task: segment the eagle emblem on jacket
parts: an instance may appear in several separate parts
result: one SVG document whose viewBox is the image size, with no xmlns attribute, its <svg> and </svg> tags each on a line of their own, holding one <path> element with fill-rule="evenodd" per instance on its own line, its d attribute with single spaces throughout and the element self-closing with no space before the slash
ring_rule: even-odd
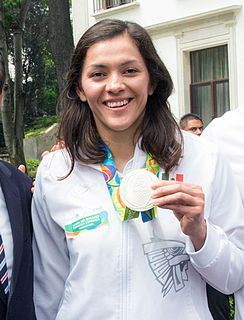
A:
<svg viewBox="0 0 244 320">
<path fill-rule="evenodd" d="M 151 242 L 143 245 L 144 253 L 147 257 L 149 265 L 157 280 L 162 286 L 162 291 L 163 297 L 167 295 L 172 288 L 177 292 L 185 287 L 185 282 L 188 281 L 188 275 L 187 275 L 189 256 L 185 252 L 185 243 L 180 241 L 155 239 L 155 237 Z"/>
</svg>

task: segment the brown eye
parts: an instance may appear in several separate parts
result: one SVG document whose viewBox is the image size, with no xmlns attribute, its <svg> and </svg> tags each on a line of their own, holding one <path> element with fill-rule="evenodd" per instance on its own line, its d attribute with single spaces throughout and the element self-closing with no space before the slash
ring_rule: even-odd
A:
<svg viewBox="0 0 244 320">
<path fill-rule="evenodd" d="M 124 72 L 127 74 L 133 74 L 137 72 L 138 71 L 134 68 L 129 68 Z"/>
<path fill-rule="evenodd" d="M 106 75 L 102 72 L 94 72 L 89 76 L 92 78 L 100 78 Z"/>
</svg>

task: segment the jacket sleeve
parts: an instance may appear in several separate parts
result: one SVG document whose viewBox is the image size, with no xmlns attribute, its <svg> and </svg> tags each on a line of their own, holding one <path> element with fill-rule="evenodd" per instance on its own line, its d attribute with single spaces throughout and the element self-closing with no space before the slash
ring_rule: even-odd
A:
<svg viewBox="0 0 244 320">
<path fill-rule="evenodd" d="M 44 159 L 39 167 L 37 175 L 34 194 L 32 204 L 32 216 L 34 233 L 33 242 L 34 268 L 34 300 L 36 311 L 37 319 L 54 320 L 57 315 L 59 305 L 63 297 L 65 286 L 65 282 L 68 275 L 69 267 L 69 260 L 67 247 L 64 233 L 61 227 L 57 225 L 50 215 L 43 190 L 46 187 L 43 185 L 44 175 L 48 174 L 45 163 L 47 159 Z M 56 197 L 54 193 L 52 197 Z"/>
<path fill-rule="evenodd" d="M 205 214 L 207 222 L 207 237 L 204 245 L 199 251 L 195 252 L 190 239 L 187 243 L 187 251 L 190 257 L 193 266 L 202 276 L 207 282 L 221 292 L 228 294 L 235 292 L 241 288 L 244 284 L 244 243 L 243 239 L 244 233 L 244 211 L 239 190 L 233 177 L 233 174 L 224 159 L 217 154 L 215 164 L 214 176 L 208 194 L 208 203 L 205 208 Z"/>
</svg>

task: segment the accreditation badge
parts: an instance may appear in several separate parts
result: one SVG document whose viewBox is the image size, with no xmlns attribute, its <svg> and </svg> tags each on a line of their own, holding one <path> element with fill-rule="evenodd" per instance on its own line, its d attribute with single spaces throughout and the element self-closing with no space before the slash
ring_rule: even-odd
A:
<svg viewBox="0 0 244 320">
<path fill-rule="evenodd" d="M 101 211 L 101 212 L 87 216 L 80 218 L 69 224 L 65 225 L 65 232 L 68 239 L 73 238 L 80 234 L 80 233 L 95 229 L 103 226 L 108 225 L 108 212 L 106 211 Z"/>
</svg>

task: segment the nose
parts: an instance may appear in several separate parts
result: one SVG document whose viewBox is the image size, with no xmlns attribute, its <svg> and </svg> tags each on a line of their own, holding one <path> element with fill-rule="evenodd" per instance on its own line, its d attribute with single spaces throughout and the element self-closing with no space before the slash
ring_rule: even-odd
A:
<svg viewBox="0 0 244 320">
<path fill-rule="evenodd" d="M 199 128 L 198 127 L 195 133 L 196 135 L 200 136 L 202 132 L 203 131 Z"/>
<path fill-rule="evenodd" d="M 123 77 L 120 75 L 116 73 L 112 74 L 107 78 L 106 89 L 107 92 L 117 93 L 124 89 Z"/>
</svg>

